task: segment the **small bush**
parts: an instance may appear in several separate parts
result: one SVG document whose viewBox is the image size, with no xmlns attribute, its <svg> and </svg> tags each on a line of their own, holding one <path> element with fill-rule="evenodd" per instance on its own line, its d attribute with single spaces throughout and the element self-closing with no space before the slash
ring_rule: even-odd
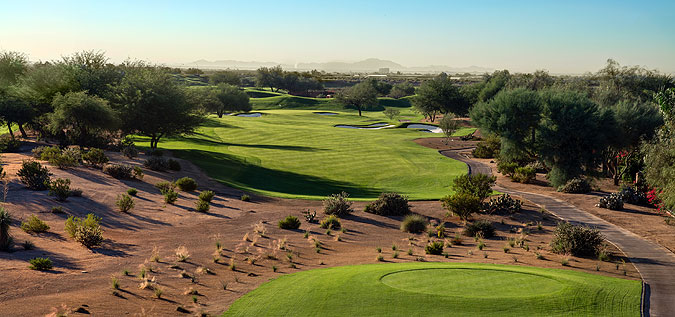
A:
<svg viewBox="0 0 675 317">
<path fill-rule="evenodd" d="M 49 173 L 48 169 L 38 162 L 36 161 L 28 160 L 22 162 L 22 166 L 17 173 L 20 179 L 29 189 L 36 190 L 43 190 L 48 189 L 49 186 L 51 173 Z"/>
<path fill-rule="evenodd" d="M 443 252 L 444 243 L 440 241 L 435 241 L 430 243 L 425 246 L 425 250 L 426 254 L 437 255 L 441 255 Z"/>
<path fill-rule="evenodd" d="M 452 186 L 455 191 L 455 193 L 468 194 L 475 196 L 481 201 L 488 197 L 492 192 L 492 188 L 495 184 L 496 180 L 496 176 L 489 176 L 485 174 L 465 174 L 457 177 L 453 180 L 453 184 Z"/>
<path fill-rule="evenodd" d="M 324 213 L 330 215 L 334 215 L 338 217 L 343 217 L 349 215 L 353 210 L 351 207 L 352 203 L 347 199 L 349 196 L 346 192 L 342 192 L 339 194 L 334 194 L 329 196 L 323 200 Z"/>
<path fill-rule="evenodd" d="M 143 164 L 145 167 L 155 171 L 164 171 L 168 169 L 169 168 L 168 161 L 162 157 L 160 156 L 151 156 L 146 160 L 145 160 Z"/>
<path fill-rule="evenodd" d="M 242 194 L 240 198 L 242 202 L 243 201 L 246 202 L 250 202 L 251 199 L 249 195 L 247 194 Z"/>
<path fill-rule="evenodd" d="M 316 220 L 317 212 L 315 211 L 310 211 L 309 209 L 307 210 L 302 212 L 303 216 L 308 223 L 314 223 L 318 220 Z"/>
<path fill-rule="evenodd" d="M 53 262 L 48 258 L 43 258 L 37 257 L 29 260 L 30 265 L 29 268 L 33 270 L 45 271 L 53 268 Z"/>
<path fill-rule="evenodd" d="M 586 227 L 573 225 L 565 222 L 561 222 L 557 226 L 554 232 L 554 236 L 551 245 L 553 252 L 561 254 L 571 254 L 577 256 L 596 256 L 601 249 L 604 238 L 599 230 Z"/>
<path fill-rule="evenodd" d="M 514 162 L 500 161 L 497 165 L 497 169 L 499 173 L 504 174 L 502 175 L 510 177 L 516 172 L 514 171 L 518 168 L 518 164 Z"/>
<path fill-rule="evenodd" d="M 130 188 L 127 190 L 127 194 L 131 196 L 136 196 L 138 192 L 138 190 L 134 188 Z"/>
<path fill-rule="evenodd" d="M 20 148 L 21 144 L 21 141 L 14 139 L 9 136 L 5 135 L 1 136 L 0 137 L 0 152 L 5 153 L 11 153 L 18 152 Z"/>
<path fill-rule="evenodd" d="M 58 146 L 46 147 L 42 147 L 36 148 L 33 154 L 35 156 L 41 160 L 45 161 L 49 161 L 53 158 L 61 155 L 61 150 Z"/>
<path fill-rule="evenodd" d="M 536 177 L 536 170 L 532 167 L 519 167 L 517 168 L 516 168 L 511 178 L 513 181 L 526 184 L 531 183 Z"/>
<path fill-rule="evenodd" d="M 120 211 L 125 213 L 129 211 L 134 208 L 135 204 L 131 196 L 126 194 L 122 194 L 117 197 L 116 204 Z"/>
<path fill-rule="evenodd" d="M 181 166 L 179 162 L 179 161 L 173 159 L 169 159 L 168 162 L 168 169 L 171 170 L 175 171 L 179 171 L 181 170 Z"/>
<path fill-rule="evenodd" d="M 95 216 L 94 214 L 90 213 L 85 219 L 77 218 L 79 217 L 70 216 L 66 221 L 65 226 L 65 230 L 70 236 L 83 245 L 88 248 L 100 245 L 103 240 L 102 232 L 100 225 L 101 218 Z"/>
<path fill-rule="evenodd" d="M 456 194 L 442 198 L 441 200 L 443 207 L 447 209 L 451 213 L 458 216 L 461 220 L 466 220 L 471 217 L 472 214 L 480 211 L 481 207 L 481 203 L 479 198 L 471 194 L 467 193 L 456 193 Z"/>
<path fill-rule="evenodd" d="M 57 178 L 49 182 L 49 195 L 55 196 L 56 200 L 61 201 L 66 201 L 71 194 L 70 186 L 71 182 L 70 179 Z"/>
<path fill-rule="evenodd" d="M 428 223 L 426 218 L 420 215 L 413 214 L 405 217 L 402 222 L 400 227 L 402 231 L 412 233 L 419 233 L 423 232 L 426 228 Z"/>
<path fill-rule="evenodd" d="M 514 199 L 508 194 L 504 194 L 499 196 L 495 198 L 490 199 L 487 203 L 484 203 L 482 209 L 484 213 L 491 214 L 513 214 L 522 211 L 522 201 Z"/>
<path fill-rule="evenodd" d="M 620 194 L 618 193 L 612 193 L 612 194 L 601 197 L 598 204 L 596 204 L 596 207 L 604 208 L 612 210 L 622 210 L 624 206 L 624 203 L 622 198 Z"/>
<path fill-rule="evenodd" d="M 133 174 L 133 170 L 131 166 L 125 164 L 121 164 L 107 163 L 109 164 L 104 164 L 102 169 L 103 173 L 107 174 L 117 179 L 131 179 L 135 178 Z"/>
<path fill-rule="evenodd" d="M 178 193 L 172 189 L 170 189 L 170 190 L 164 193 L 163 192 L 165 202 L 169 204 L 174 204 L 178 197 Z"/>
<path fill-rule="evenodd" d="M 570 180 L 564 185 L 560 186 L 557 190 L 560 192 L 569 193 L 587 193 L 591 191 L 591 186 L 589 182 L 585 179 L 581 178 L 575 178 Z"/>
<path fill-rule="evenodd" d="M 188 192 L 196 190 L 197 186 L 197 182 L 193 179 L 189 177 L 184 177 L 175 181 L 176 186 L 181 190 L 184 191 Z"/>
<path fill-rule="evenodd" d="M 45 232 L 50 229 L 49 225 L 47 225 L 44 221 L 40 220 L 37 216 L 33 215 L 31 215 L 28 219 L 28 220 L 22 222 L 21 225 L 21 229 L 27 232 L 34 233 L 40 233 Z"/>
<path fill-rule="evenodd" d="M 472 223 L 468 223 L 463 230 L 463 234 L 467 236 L 476 237 L 489 238 L 493 237 L 495 233 L 495 229 L 493 225 L 490 221 L 484 220 L 480 220 Z"/>
<path fill-rule="evenodd" d="M 175 184 L 167 181 L 161 181 L 163 182 L 159 182 L 154 185 L 157 189 L 159 189 L 162 194 L 164 194 L 175 189 Z"/>
<path fill-rule="evenodd" d="M 32 153 L 33 158 L 37 159 L 41 159 L 41 156 L 44 151 L 50 147 L 44 146 L 39 146 L 31 150 L 31 155 Z"/>
<path fill-rule="evenodd" d="M 366 206 L 364 211 L 370 213 L 386 216 L 398 216 L 405 215 L 410 213 L 410 207 L 408 203 L 408 198 L 399 194 L 395 193 L 382 193 L 375 202 L 371 203 Z"/>
<path fill-rule="evenodd" d="M 490 135 L 482 141 L 477 144 L 476 148 L 472 151 L 472 155 L 477 158 L 486 158 L 484 159 L 494 158 L 498 156 L 500 151 L 501 142 L 499 137 L 495 135 Z"/>
<path fill-rule="evenodd" d="M 208 212 L 210 208 L 210 205 L 208 201 L 202 200 L 200 199 L 196 201 L 196 205 L 195 207 L 196 211 L 204 213 Z"/>
<path fill-rule="evenodd" d="M 279 221 L 278 224 L 279 228 L 283 229 L 292 230 L 296 230 L 300 227 L 301 223 L 299 219 L 297 217 L 293 216 L 288 216 L 284 219 Z"/>
<path fill-rule="evenodd" d="M 105 154 L 103 150 L 97 148 L 93 148 L 87 152 L 83 155 L 82 154 L 82 159 L 89 164 L 95 166 L 99 167 L 108 162 L 110 160 L 109 159 Z"/>
<path fill-rule="evenodd" d="M 76 148 L 71 147 L 63 150 L 60 154 L 56 154 L 49 158 L 49 163 L 56 166 L 60 169 L 63 169 L 76 166 L 80 164 L 82 157 L 80 150 Z"/>
<path fill-rule="evenodd" d="M 133 145 L 129 145 L 125 146 L 121 149 L 121 153 L 128 158 L 130 158 L 130 159 L 138 156 L 138 151 L 136 147 L 132 144 Z"/>
<path fill-rule="evenodd" d="M 12 238 L 9 232 L 10 227 L 11 223 L 11 217 L 9 213 L 0 205 L 0 250 L 5 251 L 9 250 L 11 246 L 12 242 Z"/>
<path fill-rule="evenodd" d="M 648 206 L 649 204 L 646 193 L 639 191 L 632 187 L 623 187 L 618 194 L 622 199 L 626 203 L 637 205 Z"/>
<path fill-rule="evenodd" d="M 144 174 L 142 170 L 139 166 L 134 166 L 133 169 L 132 174 L 133 178 L 141 180 L 144 176 Z"/>
<path fill-rule="evenodd" d="M 320 227 L 324 229 L 331 229 L 336 230 L 341 228 L 341 223 L 339 219 L 334 215 L 330 215 L 322 220 L 320 223 Z"/>
<path fill-rule="evenodd" d="M 212 191 L 208 190 L 204 191 L 202 191 L 199 196 L 199 200 L 202 200 L 207 202 L 211 202 L 215 195 L 216 194 Z"/>
</svg>

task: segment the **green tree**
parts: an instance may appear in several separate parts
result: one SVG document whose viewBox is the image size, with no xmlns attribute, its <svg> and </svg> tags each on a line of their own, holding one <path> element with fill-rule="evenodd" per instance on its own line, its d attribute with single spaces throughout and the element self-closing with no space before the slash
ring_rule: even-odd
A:
<svg viewBox="0 0 675 317">
<path fill-rule="evenodd" d="M 90 50 L 92 51 L 84 51 L 75 53 L 69 56 L 63 57 L 62 63 L 67 71 L 68 75 L 71 76 L 71 82 L 75 85 L 71 91 L 85 91 L 90 95 L 98 96 L 104 98 L 109 98 L 112 91 L 112 87 L 118 84 L 124 75 L 121 69 L 110 63 L 104 52 Z"/>
<path fill-rule="evenodd" d="M 675 89 L 671 88 L 655 94 L 654 99 L 658 105 L 665 120 L 665 124 L 661 128 L 653 140 L 642 145 L 642 150 L 646 167 L 645 170 L 645 179 L 650 186 L 654 187 L 659 197 L 662 201 L 662 209 L 672 212 L 675 208 L 675 165 L 672 163 L 675 162 Z"/>
<path fill-rule="evenodd" d="M 216 97 L 222 105 L 221 109 L 216 109 L 217 114 L 219 118 L 223 116 L 224 112 L 247 112 L 251 110 L 250 99 L 248 95 L 242 90 L 235 86 L 227 84 L 219 84 L 216 90 Z"/>
<path fill-rule="evenodd" d="M 478 99 L 481 101 L 488 101 L 498 94 L 507 84 L 511 77 L 511 76 L 507 69 L 502 71 L 495 71 L 492 75 L 488 76 L 485 84 L 478 95 Z"/>
<path fill-rule="evenodd" d="M 446 144 L 448 144 L 448 142 L 455 131 L 459 128 L 459 124 L 457 120 L 455 120 L 455 115 L 451 113 L 446 113 L 439 123 L 439 126 L 443 132 L 446 137 Z"/>
<path fill-rule="evenodd" d="M 414 95 L 415 93 L 415 88 L 411 83 L 406 81 L 407 82 L 400 83 L 393 85 L 393 86 L 389 94 L 391 98 L 399 99 L 408 96 Z"/>
<path fill-rule="evenodd" d="M 89 95 L 85 92 L 70 92 L 64 95 L 57 94 L 54 98 L 53 102 L 54 112 L 50 117 L 50 128 L 55 134 L 63 130 L 72 143 L 82 146 L 99 145 L 103 132 L 114 130 L 117 126 L 117 119 L 116 115 L 106 100 L 96 96 Z"/>
<path fill-rule="evenodd" d="M 367 82 L 372 85 L 375 90 L 377 91 L 379 97 L 380 96 L 384 96 L 388 95 L 391 91 L 392 89 L 392 85 L 386 82 L 378 80 L 374 78 L 371 78 L 366 81 Z"/>
<path fill-rule="evenodd" d="M 231 71 L 217 71 L 209 76 L 209 82 L 213 85 L 217 85 L 223 83 L 231 85 L 237 86 L 241 85 L 241 80 L 240 76 L 237 72 Z"/>
<path fill-rule="evenodd" d="M 27 71 L 28 67 L 28 59 L 26 55 L 22 53 L 9 51 L 0 51 L 0 88 L 10 86 L 16 84 L 19 80 L 22 75 Z"/>
<path fill-rule="evenodd" d="M 369 82 L 362 82 L 345 89 L 337 95 L 337 101 L 347 108 L 354 108 L 358 110 L 359 116 L 362 116 L 362 111 L 371 107 L 377 106 L 378 102 L 377 97 L 377 92 Z"/>
<path fill-rule="evenodd" d="M 6 122 L 11 138 L 15 138 L 11 127 L 13 123 L 17 124 L 23 138 L 27 138 L 27 134 L 24 128 L 24 125 L 32 120 L 35 116 L 35 110 L 27 103 L 21 99 L 8 93 L 3 93 L 0 89 L 0 119 Z"/>
<path fill-rule="evenodd" d="M 277 66 L 273 67 L 261 67 L 257 70 L 256 75 L 256 87 L 269 87 L 273 91 L 278 91 L 283 84 L 284 78 L 284 72 L 281 66 Z"/>
<path fill-rule="evenodd" d="M 201 123 L 203 117 L 199 114 L 195 103 L 188 102 L 184 88 L 177 85 L 170 75 L 158 68 L 145 65 L 141 63 L 130 63 L 125 66 L 126 76 L 116 88 L 114 107 L 120 114 L 123 131 L 127 133 L 136 133 L 150 138 L 150 148 L 156 149 L 158 143 L 162 137 L 190 133 Z"/>
<path fill-rule="evenodd" d="M 459 89 L 454 83 L 446 74 L 443 73 L 431 80 L 425 81 L 419 88 L 415 97 L 413 97 L 413 104 L 415 109 L 427 117 L 433 122 L 438 113 L 446 114 L 453 113 L 461 115 L 467 113 L 468 109 L 468 104 L 459 91 Z"/>
</svg>

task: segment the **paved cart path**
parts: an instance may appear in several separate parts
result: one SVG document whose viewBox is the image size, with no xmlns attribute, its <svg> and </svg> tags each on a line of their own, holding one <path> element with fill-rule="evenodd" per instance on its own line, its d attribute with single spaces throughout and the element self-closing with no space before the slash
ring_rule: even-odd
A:
<svg viewBox="0 0 675 317">
<path fill-rule="evenodd" d="M 515 190 L 497 185 L 494 189 L 501 192 L 520 196 L 542 207 L 561 218 L 571 223 L 586 225 L 598 228 L 608 240 L 622 250 L 634 265 L 642 276 L 645 286 L 643 300 L 643 316 L 675 316 L 675 255 L 667 249 L 655 243 L 638 236 L 627 230 L 606 221 L 559 199 L 544 195 Z M 466 163 L 470 173 L 492 174 L 490 167 L 482 163 L 473 160 L 455 150 L 439 151 L 443 155 Z"/>
</svg>

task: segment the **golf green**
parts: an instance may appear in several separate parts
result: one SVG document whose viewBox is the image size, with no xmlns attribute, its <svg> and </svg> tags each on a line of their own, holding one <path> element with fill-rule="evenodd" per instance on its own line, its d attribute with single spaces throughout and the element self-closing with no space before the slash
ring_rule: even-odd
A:
<svg viewBox="0 0 675 317">
<path fill-rule="evenodd" d="M 264 284 L 237 300 L 224 315 L 229 316 L 578 316 L 640 316 L 641 282 L 614 278 L 567 270 L 517 266 L 464 263 L 446 263 L 414 262 L 409 263 L 357 265 L 310 270 L 282 276 Z"/>
</svg>

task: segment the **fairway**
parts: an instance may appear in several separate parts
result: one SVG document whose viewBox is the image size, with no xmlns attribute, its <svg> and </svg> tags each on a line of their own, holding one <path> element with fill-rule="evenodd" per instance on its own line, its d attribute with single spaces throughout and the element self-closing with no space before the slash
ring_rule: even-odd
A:
<svg viewBox="0 0 675 317">
<path fill-rule="evenodd" d="M 172 150 L 175 156 L 190 160 L 204 170 L 211 178 L 233 187 L 266 195 L 289 198 L 319 199 L 330 194 L 346 190 L 355 199 L 373 199 L 383 192 L 397 192 L 407 195 L 414 200 L 438 199 L 450 193 L 450 184 L 455 177 L 468 171 L 463 163 L 444 157 L 434 150 L 415 144 L 413 139 L 440 135 L 403 128 L 393 128 L 374 130 L 338 128 L 334 125 L 367 125 L 375 123 L 399 124 L 385 118 L 381 112 L 368 112 L 362 117 L 343 111 L 331 116 L 320 115 L 308 110 L 267 110 L 262 117 L 246 117 L 226 116 L 222 118 L 211 117 L 195 134 L 161 141 L 158 147 Z M 464 135 L 472 132 L 474 128 L 462 128 L 455 134 Z M 142 145 L 144 139 L 138 138 Z"/>
<path fill-rule="evenodd" d="M 562 316 L 583 315 L 606 316 L 640 316 L 641 282 L 565 270 L 537 268 L 533 267 L 464 263 L 397 263 L 393 264 L 373 264 L 310 270 L 282 276 L 263 285 L 238 299 L 224 315 L 229 316 Z"/>
</svg>

